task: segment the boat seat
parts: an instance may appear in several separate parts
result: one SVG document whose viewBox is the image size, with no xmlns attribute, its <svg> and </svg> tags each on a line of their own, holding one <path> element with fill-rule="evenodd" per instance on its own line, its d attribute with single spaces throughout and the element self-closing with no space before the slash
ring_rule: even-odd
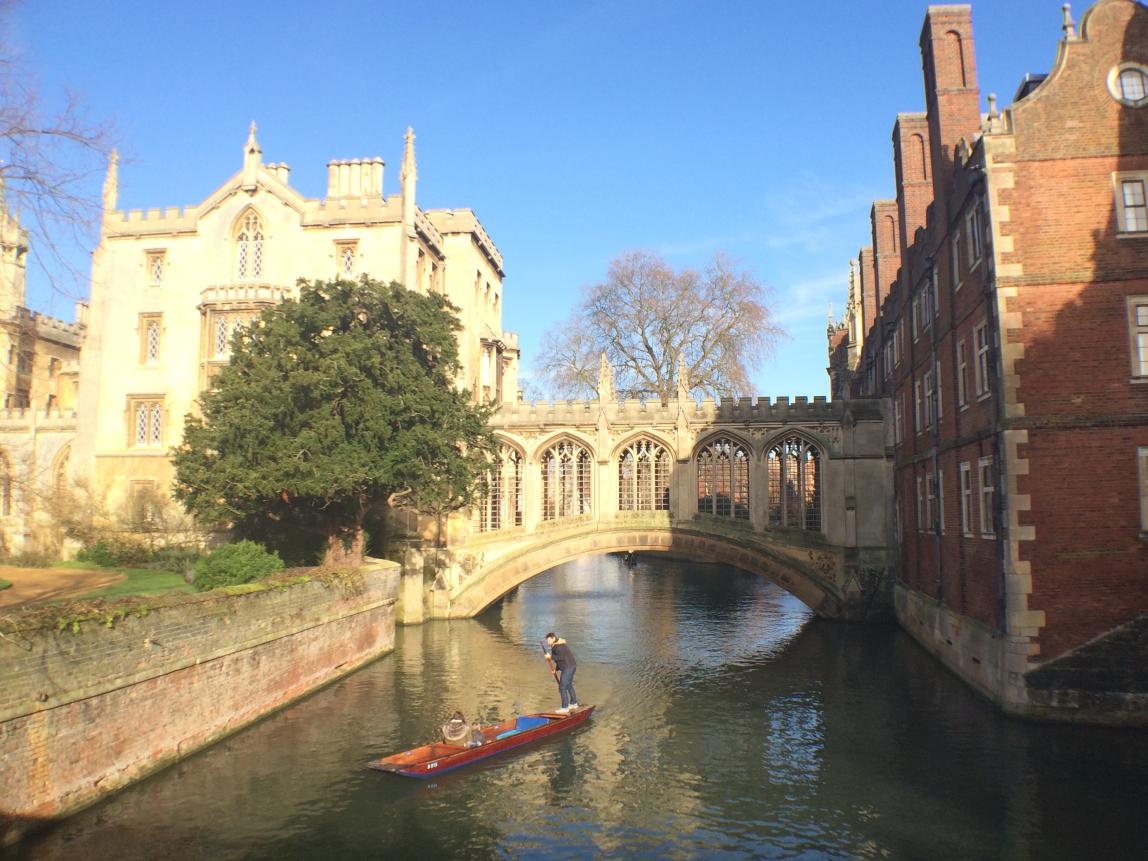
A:
<svg viewBox="0 0 1148 861">
<path fill-rule="evenodd" d="M 550 723 L 549 719 L 542 717 L 518 717 L 514 728 L 506 730 L 496 736 L 496 740 L 500 740 L 517 734 L 522 732 L 544 726 Z"/>
</svg>

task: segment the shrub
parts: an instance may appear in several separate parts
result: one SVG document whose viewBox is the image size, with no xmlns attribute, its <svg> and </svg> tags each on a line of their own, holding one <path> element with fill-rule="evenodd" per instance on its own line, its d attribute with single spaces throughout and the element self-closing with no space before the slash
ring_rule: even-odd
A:
<svg viewBox="0 0 1148 861">
<path fill-rule="evenodd" d="M 207 591 L 218 587 L 253 582 L 283 569 L 283 562 L 277 554 L 269 552 L 254 542 L 245 540 L 237 543 L 222 546 L 195 563 L 193 584 L 198 591 Z"/>
<path fill-rule="evenodd" d="M 0 591 L 4 590 L 12 586 L 12 582 L 4 579 L 0 579 Z"/>
<path fill-rule="evenodd" d="M 94 544 L 86 546 L 79 551 L 76 558 L 80 561 L 87 562 L 104 567 L 125 566 L 131 567 L 143 565 L 150 560 L 152 553 L 146 545 L 131 539 L 120 537 L 99 538 Z"/>
<path fill-rule="evenodd" d="M 159 547 L 153 554 L 146 567 L 150 569 L 168 571 L 181 575 L 190 582 L 197 562 L 203 558 L 199 550 L 193 547 L 172 546 Z"/>
</svg>

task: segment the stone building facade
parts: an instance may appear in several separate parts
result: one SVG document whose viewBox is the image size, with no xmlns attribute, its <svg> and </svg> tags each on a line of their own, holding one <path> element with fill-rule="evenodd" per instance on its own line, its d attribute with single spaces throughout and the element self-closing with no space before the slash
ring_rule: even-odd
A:
<svg viewBox="0 0 1148 861">
<path fill-rule="evenodd" d="M 109 511 L 129 520 L 152 515 L 144 501 L 164 497 L 173 475 L 167 452 L 182 439 L 183 416 L 195 412 L 197 397 L 228 358 L 233 331 L 264 310 L 296 294 L 296 280 L 369 277 L 443 295 L 458 308 L 461 322 L 459 383 L 484 400 L 517 399 L 517 336 L 501 329 L 503 262 L 499 251 L 471 210 L 422 210 L 416 203 L 417 172 L 413 133 L 407 133 L 398 194 L 384 194 L 384 163 L 380 157 L 329 162 L 326 198 L 306 198 L 291 185 L 288 165 L 264 162 L 253 124 L 243 151 L 242 167 L 199 205 L 179 209 L 118 212 L 116 166 L 113 162 L 105 185 L 102 236 L 93 257 L 90 324 L 82 356 L 78 430 L 72 470 L 97 488 Z"/>
<path fill-rule="evenodd" d="M 991 94 L 981 114 L 970 6 L 930 6 L 921 35 L 926 112 L 897 115 L 893 130 L 896 198 L 873 203 L 870 242 L 855 263 L 846 320 L 830 329 L 830 372 L 834 393 L 890 399 L 901 566 L 896 601 L 900 623 L 966 680 L 1011 711 L 1121 721 L 1145 712 L 1148 696 L 1127 643 L 1138 639 L 1148 607 L 1148 95 L 1148 8 L 1132 0 L 1099 0 L 1076 25 L 1065 7 L 1062 38 L 1051 72 L 1023 80 L 1010 107 L 1002 111 Z"/>
<path fill-rule="evenodd" d="M 50 510 L 57 490 L 66 481 L 72 440 L 75 434 L 80 346 L 85 332 L 86 304 L 78 303 L 75 323 L 67 323 L 27 309 L 25 277 L 29 238 L 16 216 L 7 210 L 0 187 L 0 333 L 5 342 L 0 417 L 0 553 L 12 556 L 43 545 L 46 531 L 50 531 Z"/>
</svg>

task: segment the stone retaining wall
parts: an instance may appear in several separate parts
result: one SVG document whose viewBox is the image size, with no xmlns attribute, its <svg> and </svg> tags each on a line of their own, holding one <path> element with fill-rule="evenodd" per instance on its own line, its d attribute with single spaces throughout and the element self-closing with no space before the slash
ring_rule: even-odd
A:
<svg viewBox="0 0 1148 861">
<path fill-rule="evenodd" d="M 67 815 L 140 778 L 225 736 L 393 649 L 398 565 L 383 563 L 352 579 L 309 580 L 238 595 L 215 593 L 188 596 L 106 624 L 98 620 L 44 630 L 5 633 L 0 641 L 0 842 L 12 842 L 32 826 Z"/>
</svg>

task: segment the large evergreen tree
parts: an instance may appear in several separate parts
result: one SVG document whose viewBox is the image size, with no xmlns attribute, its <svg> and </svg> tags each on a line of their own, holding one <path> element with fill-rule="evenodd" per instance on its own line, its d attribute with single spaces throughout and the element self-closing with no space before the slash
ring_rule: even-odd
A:
<svg viewBox="0 0 1148 861">
<path fill-rule="evenodd" d="M 468 394 L 453 385 L 458 366 L 455 310 L 442 296 L 417 294 L 396 283 L 385 285 L 365 278 L 360 281 L 300 282 L 299 300 L 281 303 L 235 335 L 230 365 L 222 369 L 200 401 L 203 417 L 187 417 L 183 442 L 174 454 L 176 496 L 204 522 L 230 524 L 243 534 L 306 532 L 321 534 L 326 543 L 325 562 L 335 564 L 361 560 L 364 523 L 384 506 L 399 504 L 439 514 L 471 503 L 493 445 L 486 424 L 488 409 L 471 405 Z"/>
</svg>

